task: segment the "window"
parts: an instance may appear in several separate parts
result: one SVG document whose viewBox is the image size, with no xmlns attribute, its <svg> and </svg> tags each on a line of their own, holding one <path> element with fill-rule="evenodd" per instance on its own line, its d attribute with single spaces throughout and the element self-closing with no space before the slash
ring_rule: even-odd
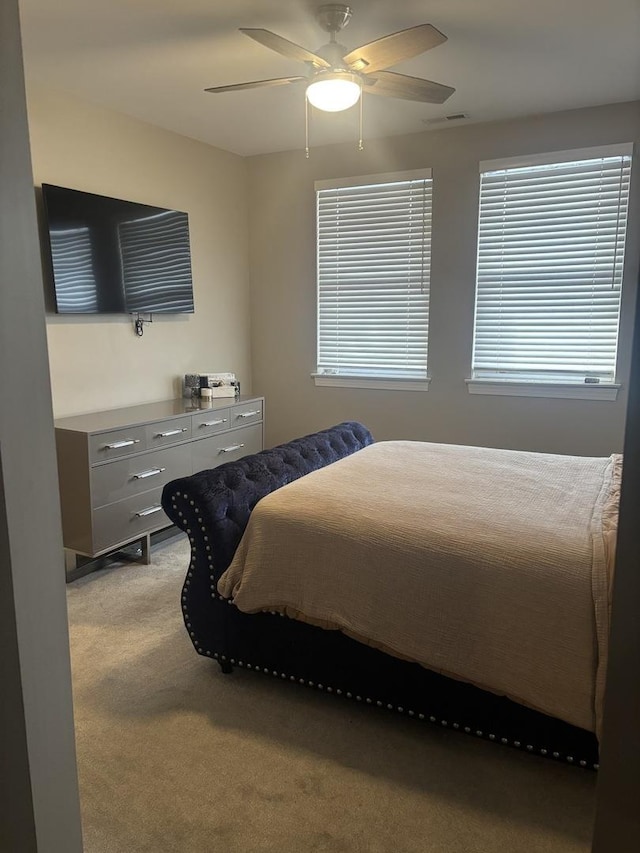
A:
<svg viewBox="0 0 640 853">
<path fill-rule="evenodd" d="M 346 386 L 427 389 L 427 350 L 431 229 L 431 171 L 421 171 L 317 182 L 318 355 L 316 383 Z"/>
<path fill-rule="evenodd" d="M 618 331 L 632 146 L 620 146 L 545 155 L 519 162 L 511 160 L 481 164 L 480 202 L 473 370 L 469 391 L 488 393 L 481 383 L 493 384 L 490 393 L 514 393 L 503 386 L 519 382 L 522 394 L 528 385 L 556 385 L 554 396 L 566 396 L 558 392 L 559 386 L 582 386 L 583 392 L 572 396 L 592 396 L 584 391 L 600 385 L 615 387 Z"/>
</svg>

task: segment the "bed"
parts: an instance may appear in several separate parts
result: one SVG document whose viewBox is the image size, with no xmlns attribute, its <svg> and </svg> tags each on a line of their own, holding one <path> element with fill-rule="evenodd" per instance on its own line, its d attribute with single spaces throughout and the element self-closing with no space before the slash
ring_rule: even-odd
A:
<svg viewBox="0 0 640 853">
<path fill-rule="evenodd" d="M 613 566 L 621 458 L 570 457 L 419 442 L 375 442 L 363 424 L 348 422 L 166 485 L 162 501 L 166 514 L 190 537 L 191 558 L 182 592 L 182 609 L 187 629 L 197 653 L 216 659 L 225 673 L 238 666 L 549 757 L 596 769 L 607 656 L 609 601 Z"/>
</svg>

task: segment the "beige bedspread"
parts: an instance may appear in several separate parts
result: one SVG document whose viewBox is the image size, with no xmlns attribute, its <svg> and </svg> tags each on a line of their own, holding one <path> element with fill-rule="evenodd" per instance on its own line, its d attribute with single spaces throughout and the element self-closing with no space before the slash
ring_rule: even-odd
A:
<svg viewBox="0 0 640 853">
<path fill-rule="evenodd" d="M 258 503 L 232 563 L 219 582 L 218 589 L 243 611 L 276 610 L 329 629 L 338 629 L 362 642 L 508 697 L 589 730 L 599 731 L 607 656 L 609 609 L 621 458 L 585 458 L 405 441 L 379 442 L 273 492 Z"/>
</svg>

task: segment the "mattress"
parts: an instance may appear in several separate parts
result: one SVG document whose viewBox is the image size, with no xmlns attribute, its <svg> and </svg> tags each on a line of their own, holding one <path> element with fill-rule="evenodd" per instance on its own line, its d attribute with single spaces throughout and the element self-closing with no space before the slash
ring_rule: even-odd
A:
<svg viewBox="0 0 640 853">
<path fill-rule="evenodd" d="M 496 693 L 596 733 L 600 728 L 608 643 L 609 613 L 621 465 L 620 456 L 601 458 L 552 455 L 418 442 L 378 442 L 265 496 L 254 509 L 233 561 L 218 583 L 218 590 L 244 612 L 276 611 L 330 630 L 339 630 L 361 642 Z"/>
</svg>

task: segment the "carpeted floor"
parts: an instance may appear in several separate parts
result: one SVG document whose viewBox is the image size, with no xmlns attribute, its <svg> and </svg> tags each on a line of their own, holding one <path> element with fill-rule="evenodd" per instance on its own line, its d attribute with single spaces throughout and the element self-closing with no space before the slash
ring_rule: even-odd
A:
<svg viewBox="0 0 640 853">
<path fill-rule="evenodd" d="M 68 596 L 78 756 L 86 853 L 313 853 L 563 853 L 589 851 L 596 774 L 511 750 L 466 736 L 241 670 L 224 677 L 214 662 L 195 655 L 182 622 L 178 596 L 188 560 L 187 542 L 175 539 L 153 548 L 153 566 L 116 565 L 68 585 Z"/>
</svg>

